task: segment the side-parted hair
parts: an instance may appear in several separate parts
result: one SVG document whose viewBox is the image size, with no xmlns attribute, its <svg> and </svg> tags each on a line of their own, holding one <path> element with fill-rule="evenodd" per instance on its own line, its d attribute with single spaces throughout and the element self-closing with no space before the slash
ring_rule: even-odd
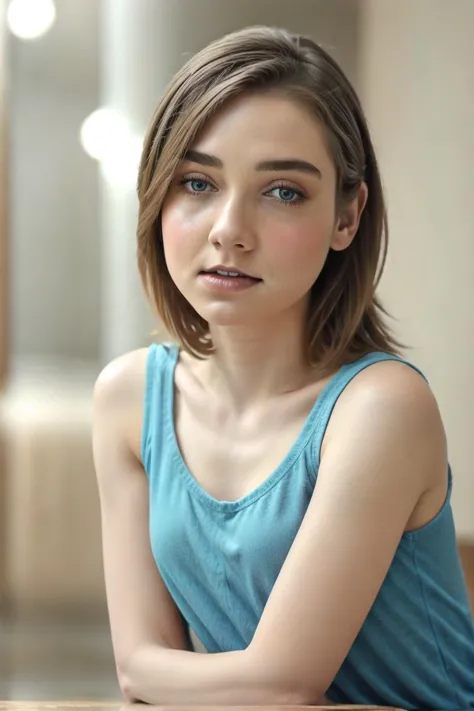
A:
<svg viewBox="0 0 474 711">
<path fill-rule="evenodd" d="M 328 147 L 336 168 L 337 181 L 336 208 L 340 209 L 356 196 L 362 181 L 368 185 L 368 198 L 357 233 L 349 247 L 341 251 L 330 250 L 323 268 L 311 290 L 307 316 L 306 339 L 308 360 L 323 369 L 334 369 L 371 351 L 399 352 L 399 346 L 384 323 L 385 311 L 374 294 L 385 263 L 388 235 L 386 211 L 380 175 L 366 120 L 357 95 L 341 69 L 328 53 L 309 38 L 271 27 L 252 27 L 227 35 L 212 43 L 190 59 L 173 78 L 154 113 L 145 139 L 138 179 L 139 212 L 137 233 L 139 270 L 146 293 L 169 334 L 187 351 L 202 359 L 214 351 L 208 325 L 176 287 L 166 267 L 161 230 L 161 208 L 179 165 L 197 135 L 222 106 L 231 99 L 247 94 L 273 92 L 299 102 L 310 110 L 324 131 Z"/>
</svg>

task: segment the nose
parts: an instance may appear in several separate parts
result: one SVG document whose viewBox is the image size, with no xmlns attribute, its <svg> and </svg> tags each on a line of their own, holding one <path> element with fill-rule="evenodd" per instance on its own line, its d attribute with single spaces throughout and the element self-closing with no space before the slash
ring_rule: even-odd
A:
<svg viewBox="0 0 474 711">
<path fill-rule="evenodd" d="M 249 251 L 255 248 L 255 219 L 253 219 L 248 208 L 239 201 L 235 199 L 229 198 L 225 203 L 216 207 L 216 212 L 214 222 L 209 234 L 209 242 L 218 249 L 237 249 L 241 251 Z"/>
</svg>

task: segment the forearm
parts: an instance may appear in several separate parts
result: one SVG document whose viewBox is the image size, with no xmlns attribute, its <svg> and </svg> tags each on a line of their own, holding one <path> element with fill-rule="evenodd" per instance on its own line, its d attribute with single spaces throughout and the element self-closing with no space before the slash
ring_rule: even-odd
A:
<svg viewBox="0 0 474 711">
<path fill-rule="evenodd" d="M 202 654 L 153 646 L 148 646 L 137 651 L 130 663 L 125 676 L 126 696 L 137 701 L 157 705 L 275 705 L 304 703 L 295 690 L 280 687 L 278 680 L 267 676 L 262 665 L 256 664 L 249 654 L 248 650 L 215 654 Z"/>
</svg>

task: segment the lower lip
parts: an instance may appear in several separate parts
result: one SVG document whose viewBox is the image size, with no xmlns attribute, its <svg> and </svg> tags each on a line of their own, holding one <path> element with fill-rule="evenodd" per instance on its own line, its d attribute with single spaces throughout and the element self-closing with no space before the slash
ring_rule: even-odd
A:
<svg viewBox="0 0 474 711">
<path fill-rule="evenodd" d="M 252 277 L 228 277 L 213 273 L 202 273 L 198 276 L 206 286 L 207 288 L 218 291 L 241 291 L 246 290 L 259 284 L 261 280 L 250 278 Z"/>
</svg>

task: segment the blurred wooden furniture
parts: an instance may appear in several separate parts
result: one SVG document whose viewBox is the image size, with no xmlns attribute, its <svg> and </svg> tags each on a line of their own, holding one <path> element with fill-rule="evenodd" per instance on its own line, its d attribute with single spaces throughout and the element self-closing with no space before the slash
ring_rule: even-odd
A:
<svg viewBox="0 0 474 711">
<path fill-rule="evenodd" d="M 5 462 L 4 475 L 8 501 L 3 522 L 7 542 L 4 571 L 7 603 L 20 615 L 53 614 L 74 618 L 75 614 L 95 614 L 105 616 L 105 594 L 103 578 L 99 505 L 92 453 L 91 430 L 92 391 L 95 372 L 58 364 L 24 371 L 13 379 L 0 401 L 0 435 L 3 439 Z"/>
</svg>

